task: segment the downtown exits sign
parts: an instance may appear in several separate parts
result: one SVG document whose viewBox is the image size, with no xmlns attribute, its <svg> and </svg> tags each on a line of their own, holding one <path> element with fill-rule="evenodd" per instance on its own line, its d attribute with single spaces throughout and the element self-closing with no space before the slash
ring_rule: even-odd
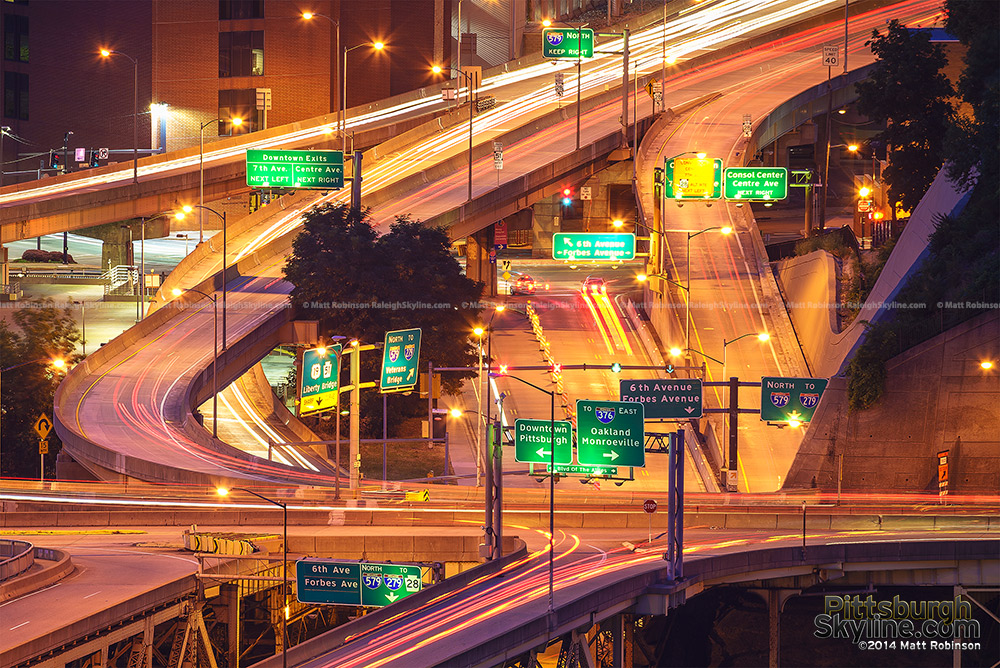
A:
<svg viewBox="0 0 1000 668">
<path fill-rule="evenodd" d="M 305 350 L 302 356 L 301 376 L 299 390 L 299 416 L 306 416 L 336 408 L 339 403 L 339 363 L 341 348 L 340 343 L 327 348 L 320 348 Z"/>
<path fill-rule="evenodd" d="M 554 461 L 557 465 L 568 465 L 572 463 L 572 423 L 568 421 L 555 421 L 531 419 L 516 419 L 515 424 L 515 461 L 523 463 L 551 464 L 553 460 L 553 453 L 551 448 L 553 427 L 554 427 L 555 444 Z"/>
<path fill-rule="evenodd" d="M 761 377 L 761 405 L 760 420 L 770 422 L 789 422 L 793 420 L 802 423 L 810 423 L 820 399 L 828 383 L 828 379 L 806 378 Z"/>
<path fill-rule="evenodd" d="M 382 369 L 380 387 L 381 392 L 410 392 L 419 381 L 418 367 L 421 335 L 421 328 L 412 329 L 391 331 L 386 333 L 384 343 Z"/>
<path fill-rule="evenodd" d="M 592 58 L 594 54 L 594 30 L 587 28 L 582 29 L 572 28 L 547 28 L 542 30 L 542 55 L 546 58 Z"/>
<path fill-rule="evenodd" d="M 579 465 L 590 466 L 611 466 L 644 467 L 644 412 L 642 403 L 586 400 L 577 400 L 577 457 Z"/>
<path fill-rule="evenodd" d="M 338 189 L 344 187 L 344 155 L 343 151 L 321 150 L 269 150 L 247 149 L 246 154 L 246 184 L 254 188 Z"/>
<path fill-rule="evenodd" d="M 783 167 L 740 167 L 740 168 L 725 168 L 723 194 L 726 200 L 731 199 L 749 201 L 766 201 L 783 200 L 787 198 L 788 190 L 788 170 Z"/>
<path fill-rule="evenodd" d="M 635 258 L 636 237 L 631 233 L 555 233 L 553 237 L 553 259 L 571 261 L 595 261 L 618 262 L 624 260 L 631 260 Z"/>
<path fill-rule="evenodd" d="M 313 604 L 333 604 L 372 607 L 383 607 L 422 590 L 421 568 L 417 566 L 363 562 L 342 562 L 324 559 L 307 558 L 296 561 L 296 595 L 299 602 Z"/>
</svg>

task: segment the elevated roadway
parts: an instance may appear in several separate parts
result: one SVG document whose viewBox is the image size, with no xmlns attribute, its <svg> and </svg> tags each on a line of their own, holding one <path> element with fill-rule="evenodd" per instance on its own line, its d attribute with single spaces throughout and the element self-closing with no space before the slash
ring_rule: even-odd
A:
<svg viewBox="0 0 1000 668">
<path fill-rule="evenodd" d="M 270 479 L 287 476 L 299 483 L 321 484 L 325 476 L 295 470 L 247 456 L 208 435 L 195 421 L 190 411 L 209 395 L 213 340 L 210 302 L 187 297 L 179 303 L 193 308 L 162 310 L 97 353 L 72 372 L 56 398 L 56 428 L 69 453 L 103 471 L 146 479 L 221 480 L 231 476 Z M 230 287 L 229 339 L 220 360 L 220 386 L 239 375 L 278 341 L 289 286 L 278 279 L 281 258 L 301 221 L 301 212 L 315 204 L 344 199 L 344 194 L 297 193 L 289 201 L 270 206 L 231 229 L 229 265 L 242 264 L 200 284 L 203 291 L 219 290 L 224 279 Z M 367 168 L 363 193 L 381 227 L 403 210 L 427 219 L 456 209 L 465 202 L 466 188 L 457 168 L 464 163 L 465 128 L 460 126 L 421 139 Z M 738 30 L 725 21 L 747 9 L 738 4 L 721 3 L 722 15 L 703 25 L 693 19 L 682 20 L 668 38 L 681 53 L 694 53 L 750 32 L 759 32 L 816 11 L 816 6 L 778 4 L 765 8 L 766 19 L 742 21 Z M 535 71 L 531 91 L 479 117 L 474 136 L 484 141 L 503 136 L 510 127 L 529 124 L 555 107 L 557 103 Z M 572 119 L 565 119 L 545 131 L 546 143 L 522 152 L 517 142 L 510 146 L 504 179 L 516 178 L 537 168 L 539 157 L 573 154 Z M 187 286 L 216 272 L 222 263 L 215 238 L 210 245 L 202 245 L 180 266 Z M 638 71 L 655 72 L 659 66 L 659 30 L 649 29 L 632 39 L 633 59 Z M 583 118 L 583 143 L 588 145 L 621 131 L 619 123 L 607 108 L 596 107 Z M 583 79 L 591 90 L 614 84 L 619 71 L 615 57 L 605 57 L 592 64 Z M 483 176 L 493 165 L 479 161 L 476 196 L 494 189 Z M 697 98 L 701 92 L 686 92 L 680 87 L 676 98 Z M 610 40 L 607 49 L 621 48 L 621 41 Z"/>
</svg>

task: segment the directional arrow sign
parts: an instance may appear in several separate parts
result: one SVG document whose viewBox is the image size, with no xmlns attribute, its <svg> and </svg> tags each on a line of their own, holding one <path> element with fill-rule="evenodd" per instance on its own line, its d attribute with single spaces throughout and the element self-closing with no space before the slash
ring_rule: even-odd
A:
<svg viewBox="0 0 1000 668">
<path fill-rule="evenodd" d="M 577 456 L 580 465 L 644 467 L 644 412 L 642 403 L 606 401 L 577 400 Z"/>
<path fill-rule="evenodd" d="M 810 422 L 820 399 L 828 383 L 828 379 L 807 378 L 762 377 L 761 382 L 761 420 L 771 422 L 786 422 L 794 419 L 803 423 Z"/>
<path fill-rule="evenodd" d="M 523 419 L 516 419 L 515 424 L 515 461 L 523 463 L 551 463 L 552 459 L 551 442 L 551 434 L 553 423 L 547 420 Z M 555 464 L 572 464 L 572 424 L 568 421 L 555 421 Z"/>
<path fill-rule="evenodd" d="M 43 412 L 37 419 L 34 424 L 34 429 L 41 439 L 46 439 L 52 428 L 52 423 L 48 417 Z"/>
<path fill-rule="evenodd" d="M 669 419 L 700 418 L 703 412 L 703 395 L 701 379 L 653 379 L 649 380 L 620 380 L 620 397 L 622 401 L 643 403 L 645 411 L 645 418 L 665 418 Z"/>
<path fill-rule="evenodd" d="M 304 603 L 333 604 L 376 607 L 382 607 L 420 591 L 422 587 L 421 568 L 416 566 L 362 562 L 340 562 L 331 560 L 310 558 L 296 561 L 297 599 Z"/>
<path fill-rule="evenodd" d="M 400 330 L 387 332 L 385 336 L 380 389 L 382 393 L 411 391 L 419 380 L 418 368 L 421 333 L 421 329 Z"/>
<path fill-rule="evenodd" d="M 327 348 L 310 349 L 303 352 L 299 397 L 299 415 L 304 416 L 334 409 L 339 405 L 339 367 L 341 344 L 336 344 Z"/>
</svg>

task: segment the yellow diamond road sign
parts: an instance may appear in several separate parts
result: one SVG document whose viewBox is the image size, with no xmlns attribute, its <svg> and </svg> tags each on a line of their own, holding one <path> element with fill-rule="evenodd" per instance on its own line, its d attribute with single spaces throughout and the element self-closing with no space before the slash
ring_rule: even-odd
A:
<svg viewBox="0 0 1000 668">
<path fill-rule="evenodd" d="M 45 439 L 52 430 L 52 423 L 48 417 L 43 413 L 38 418 L 34 424 L 34 429 L 41 439 Z"/>
</svg>

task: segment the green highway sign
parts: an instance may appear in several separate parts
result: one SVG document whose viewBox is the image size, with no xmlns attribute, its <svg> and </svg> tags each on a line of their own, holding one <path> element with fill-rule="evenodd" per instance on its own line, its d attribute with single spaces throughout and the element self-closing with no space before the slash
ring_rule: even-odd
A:
<svg viewBox="0 0 1000 668">
<path fill-rule="evenodd" d="M 552 428 L 554 423 L 555 437 L 555 464 L 572 464 L 572 423 L 568 421 L 557 421 L 553 423 L 548 420 L 524 419 L 516 419 L 515 424 L 515 461 L 523 463 L 551 463 L 553 454 L 550 445 L 552 441 Z"/>
<path fill-rule="evenodd" d="M 555 472 L 559 474 L 581 475 L 589 477 L 606 476 L 617 476 L 618 472 L 617 467 L 601 466 L 567 465 L 556 464 L 555 468 Z M 552 473 L 552 465 L 546 465 L 546 473 Z"/>
<path fill-rule="evenodd" d="M 770 422 L 786 422 L 794 420 L 804 423 L 811 421 L 820 398 L 828 383 L 828 379 L 804 378 L 761 377 L 761 405 L 760 420 Z"/>
<path fill-rule="evenodd" d="M 547 28 L 542 30 L 542 56 L 548 58 L 566 58 L 577 59 L 578 55 L 582 58 L 592 58 L 594 54 L 594 30 L 587 28 L 581 29 L 571 28 Z"/>
<path fill-rule="evenodd" d="M 644 467 L 644 412 L 642 403 L 607 401 L 577 400 L 577 460 L 580 465 Z"/>
<path fill-rule="evenodd" d="M 764 168 L 754 167 L 752 168 L 726 168 L 724 174 L 723 196 L 727 199 L 733 199 L 753 201 L 757 200 L 766 201 L 787 199 L 788 190 L 788 170 L 783 167 L 768 167 Z"/>
<path fill-rule="evenodd" d="M 341 562 L 323 559 L 306 558 L 296 561 L 296 597 L 301 603 L 350 605 L 372 607 L 383 607 L 422 590 L 421 568 L 417 566 L 361 562 Z"/>
<path fill-rule="evenodd" d="M 683 154 L 665 161 L 664 170 L 664 198 L 679 200 L 693 200 L 717 199 L 721 196 L 722 160 Z"/>
<path fill-rule="evenodd" d="M 246 182 L 248 186 L 259 188 L 339 189 L 344 187 L 344 155 L 342 151 L 322 150 L 270 150 L 248 149 L 246 153 Z"/>
<path fill-rule="evenodd" d="M 570 260 L 583 261 L 587 260 L 616 262 L 622 260 L 631 260 L 635 258 L 636 237 L 631 233 L 555 233 L 553 240 L 553 258 L 557 260 Z"/>
<path fill-rule="evenodd" d="M 385 336 L 380 387 L 381 392 L 402 392 L 412 390 L 419 380 L 418 368 L 421 333 L 421 328 L 387 332 Z"/>
<path fill-rule="evenodd" d="M 310 349 L 303 352 L 299 393 L 299 417 L 334 409 L 339 405 L 339 356 L 342 348 L 339 343 L 325 349 Z"/>
<path fill-rule="evenodd" d="M 620 380 L 620 397 L 622 401 L 643 403 L 645 419 L 658 418 L 678 419 L 685 418 L 701 418 L 703 413 L 703 396 L 701 379 L 652 379 L 650 380 Z"/>
</svg>

